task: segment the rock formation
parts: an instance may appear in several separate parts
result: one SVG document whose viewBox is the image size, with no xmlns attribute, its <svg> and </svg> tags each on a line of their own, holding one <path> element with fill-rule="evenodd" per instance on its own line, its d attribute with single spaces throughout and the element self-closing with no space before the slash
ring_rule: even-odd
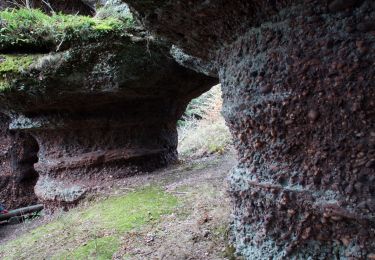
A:
<svg viewBox="0 0 375 260">
<path fill-rule="evenodd" d="M 88 23 L 90 27 L 85 31 L 69 35 L 72 30 L 68 25 L 63 39 L 59 41 L 49 39 L 39 42 L 41 49 L 33 42 L 34 38 L 25 38 L 19 47 L 0 41 L 0 110 L 10 118 L 9 129 L 16 133 L 33 136 L 38 144 L 38 161 L 34 166 L 39 175 L 35 189 L 36 197 L 50 205 L 67 205 L 77 201 L 98 182 L 107 178 L 119 178 L 164 166 L 177 160 L 177 142 L 176 123 L 190 100 L 207 90 L 217 82 L 216 78 L 209 77 L 179 65 L 170 54 L 171 45 L 151 37 L 141 29 L 131 27 L 116 27 L 112 20 L 97 22 L 93 20 Z M 12 167 L 13 171 L 21 167 L 18 163 Z M 39 53 L 47 49 L 56 51 L 46 53 Z M 14 48 L 19 54 L 11 53 Z M 13 35 L 6 35 L 11 41 Z M 36 53 L 26 53 L 33 49 Z"/>
<path fill-rule="evenodd" d="M 127 0 L 129 5 L 146 27 L 156 34 L 163 36 L 192 55 L 216 64 L 224 94 L 224 115 L 232 133 L 238 153 L 238 166 L 230 173 L 231 191 L 234 205 L 232 230 L 237 251 L 247 259 L 375 259 L 375 94 L 374 90 L 375 68 L 375 5 L 373 1 L 344 1 L 288 0 L 282 1 L 208 0 L 180 1 L 169 0 L 155 1 Z"/>
<path fill-rule="evenodd" d="M 12 133 L 8 130 L 9 118 L 4 115 L 0 114 L 0 194 L 1 202 L 4 203 L 7 208 L 16 208 L 26 206 L 36 202 L 37 199 L 34 193 L 34 187 L 37 181 L 38 175 L 33 166 L 37 161 L 38 146 L 35 140 L 29 135 L 21 133 Z"/>
</svg>

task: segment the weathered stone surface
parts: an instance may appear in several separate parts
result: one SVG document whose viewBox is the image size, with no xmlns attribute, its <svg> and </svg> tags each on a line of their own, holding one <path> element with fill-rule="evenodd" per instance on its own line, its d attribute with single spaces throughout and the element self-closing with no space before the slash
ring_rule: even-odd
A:
<svg viewBox="0 0 375 260">
<path fill-rule="evenodd" d="M 240 162 L 230 178 L 234 207 L 232 228 L 237 249 L 247 259 L 367 259 L 375 253 L 375 215 L 374 122 L 375 114 L 374 91 L 375 7 L 372 1 L 148 1 L 128 0 L 129 4 L 143 22 L 156 33 L 162 35 L 189 53 L 216 62 L 224 92 L 224 115 L 233 135 Z"/>
<path fill-rule="evenodd" d="M 99 181 L 106 178 L 119 178 L 164 166 L 177 160 L 177 142 L 176 123 L 189 101 L 215 84 L 218 80 L 182 67 L 170 55 L 170 45 L 150 37 L 140 30 L 132 30 L 122 34 L 107 34 L 84 43 L 76 43 L 62 52 L 47 54 L 33 54 L 31 64 L 17 73 L 6 75 L 6 87 L 0 94 L 1 110 L 11 118 L 9 127 L 12 131 L 31 134 L 39 144 L 38 163 L 34 166 L 40 176 L 35 190 L 39 199 L 52 203 L 74 203 Z"/>
<path fill-rule="evenodd" d="M 29 135 L 18 133 L 11 134 L 8 129 L 9 122 L 9 118 L 2 114 L 0 114 L 0 203 L 4 204 L 7 208 L 16 208 L 28 205 L 37 201 L 37 199 L 33 191 L 38 175 L 33 166 L 37 161 L 38 146 L 35 140 Z"/>
</svg>

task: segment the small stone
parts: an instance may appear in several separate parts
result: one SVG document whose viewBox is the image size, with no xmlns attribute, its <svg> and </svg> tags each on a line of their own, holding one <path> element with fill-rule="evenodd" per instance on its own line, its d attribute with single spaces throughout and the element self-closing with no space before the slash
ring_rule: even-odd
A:
<svg viewBox="0 0 375 260">
<path fill-rule="evenodd" d="M 262 142 L 258 140 L 258 141 L 255 142 L 254 147 L 254 148 L 258 149 L 262 147 L 263 146 Z"/>
<path fill-rule="evenodd" d="M 311 227 L 306 228 L 303 232 L 303 233 L 301 237 L 303 237 L 301 238 L 305 240 L 310 236 L 311 228 Z"/>
<path fill-rule="evenodd" d="M 309 120 L 313 122 L 317 120 L 319 116 L 319 112 L 318 112 L 315 110 L 310 110 L 308 113 L 308 118 L 311 119 Z"/>
<path fill-rule="evenodd" d="M 371 253 L 367 255 L 367 258 L 371 260 L 375 260 L 375 253 Z"/>
<path fill-rule="evenodd" d="M 341 241 L 345 246 L 348 246 L 350 243 L 350 238 L 348 237 L 343 237 L 342 236 Z"/>
<path fill-rule="evenodd" d="M 261 87 L 260 90 L 261 93 L 266 94 L 270 93 L 272 90 L 272 86 L 270 85 L 265 85 Z"/>
<path fill-rule="evenodd" d="M 288 209 L 288 211 L 287 212 L 289 216 L 292 216 L 297 212 L 293 209 Z"/>
</svg>

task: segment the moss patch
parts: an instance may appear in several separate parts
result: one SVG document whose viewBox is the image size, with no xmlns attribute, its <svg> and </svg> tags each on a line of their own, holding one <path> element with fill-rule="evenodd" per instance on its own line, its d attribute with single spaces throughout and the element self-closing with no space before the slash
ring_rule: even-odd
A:
<svg viewBox="0 0 375 260">
<path fill-rule="evenodd" d="M 0 80 L 0 92 L 4 92 L 11 89 L 11 87 L 8 82 L 4 81 L 5 80 Z"/>
<path fill-rule="evenodd" d="M 93 257 L 93 259 L 99 260 L 103 260 L 112 259 L 113 254 L 117 251 L 120 245 L 120 239 L 116 237 L 112 236 L 106 236 L 108 237 L 95 238 L 90 241 L 86 244 L 80 246 L 71 252 L 52 258 L 55 259 L 69 259 L 84 260 L 89 257 Z"/>
<path fill-rule="evenodd" d="M 38 55 L 0 55 L 0 76 L 3 77 L 8 73 L 17 73 L 27 68 L 37 59 Z"/>
<path fill-rule="evenodd" d="M 0 11 L 0 51 L 15 51 L 31 49 L 38 51 L 42 50 L 55 51 L 70 45 L 72 42 L 91 40 L 102 36 L 110 32 L 121 33 L 127 28 L 133 25 L 133 18 L 130 16 L 120 18 L 110 17 L 104 19 L 100 19 L 84 16 L 73 15 L 55 14 L 51 16 L 44 14 L 42 11 L 34 9 L 17 9 L 13 10 Z"/>
<path fill-rule="evenodd" d="M 161 215 L 168 214 L 177 206 L 178 202 L 176 197 L 164 192 L 160 188 L 152 187 L 147 187 L 128 194 L 124 196 L 105 199 L 83 208 L 77 208 L 63 215 L 54 221 L 44 226 L 40 227 L 21 237 L 4 245 L 0 245 L 0 259 L 86 259 L 90 258 L 101 259 L 110 259 L 113 254 L 118 250 L 121 236 L 127 232 L 148 223 L 159 219 Z"/>
<path fill-rule="evenodd" d="M 32 63 L 33 63 L 42 55 L 0 55 L 0 92 L 4 92 L 11 89 L 11 85 L 9 81 L 10 80 L 16 75 L 17 75 L 21 72 L 28 69 Z"/>
</svg>

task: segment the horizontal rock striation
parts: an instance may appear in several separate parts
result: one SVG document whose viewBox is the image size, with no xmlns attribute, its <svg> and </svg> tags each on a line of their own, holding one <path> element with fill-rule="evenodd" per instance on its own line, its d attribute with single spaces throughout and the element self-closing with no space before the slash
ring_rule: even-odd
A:
<svg viewBox="0 0 375 260">
<path fill-rule="evenodd" d="M 234 138 L 239 160 L 238 165 L 231 173 L 230 180 L 234 208 L 232 229 L 237 251 L 247 259 L 373 259 L 375 255 L 375 138 L 374 125 L 375 112 L 374 93 L 375 6 L 373 1 L 206 1 L 129 1 L 131 8 L 136 10 L 138 17 L 154 32 L 162 35 L 189 53 L 215 63 L 222 83 L 224 102 L 223 112 Z"/>
<path fill-rule="evenodd" d="M 95 33 L 95 37 L 86 36 L 91 40 L 73 41 L 61 51 L 48 54 L 11 54 L 3 55 L 3 65 L 8 59 L 22 63 L 22 69 L 4 72 L 3 87 L 0 93 L 0 110 L 10 118 L 9 129 L 15 132 L 33 135 L 39 146 L 38 161 L 35 165 L 35 170 L 40 174 L 35 189 L 35 193 L 39 199 L 51 205 L 64 205 L 75 203 L 100 181 L 107 178 L 119 178 L 155 169 L 177 160 L 177 141 L 176 124 L 190 100 L 207 90 L 217 82 L 216 78 L 206 76 L 181 66 L 173 58 L 170 53 L 171 46 L 159 40 L 150 37 L 142 30 L 129 28 L 127 32 L 106 30 Z"/>
</svg>

